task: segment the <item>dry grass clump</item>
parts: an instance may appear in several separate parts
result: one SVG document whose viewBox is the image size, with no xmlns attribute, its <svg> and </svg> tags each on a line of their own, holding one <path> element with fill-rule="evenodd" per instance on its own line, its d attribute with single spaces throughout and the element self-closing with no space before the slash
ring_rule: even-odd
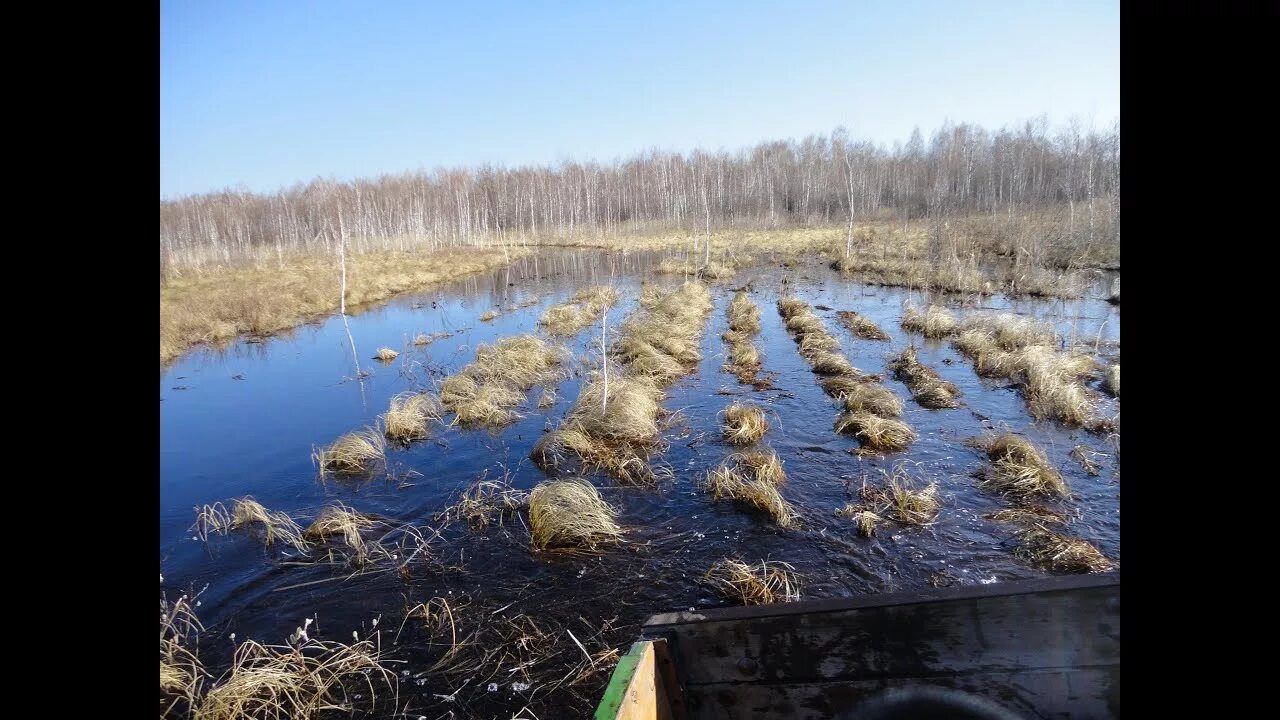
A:
<svg viewBox="0 0 1280 720">
<path fill-rule="evenodd" d="M 777 302 L 777 306 L 779 313 L 785 320 L 789 320 L 793 317 L 802 313 L 810 312 L 810 308 L 809 304 L 797 298 L 787 297 L 782 297 Z"/>
<path fill-rule="evenodd" d="M 809 360 L 811 365 L 815 364 L 817 358 L 825 353 L 830 354 L 837 354 L 841 347 L 839 341 L 824 331 L 804 333 L 800 336 L 797 343 L 800 354 Z"/>
<path fill-rule="evenodd" d="M 919 437 L 910 426 L 900 420 L 878 416 L 867 411 L 857 411 L 843 413 L 835 422 L 835 431 L 844 434 L 853 434 L 860 442 L 864 451 L 893 452 L 905 449 Z"/>
<path fill-rule="evenodd" d="M 726 464 L 709 472 L 705 481 L 706 489 L 715 501 L 728 500 L 746 504 L 770 515 L 778 525 L 785 528 L 794 527 L 798 521 L 798 516 L 792 507 L 781 495 L 773 478 L 773 473 L 781 471 L 768 468 L 762 474 L 744 463 L 745 458 L 731 458 Z"/>
<path fill-rule="evenodd" d="M 485 322 L 491 321 L 497 318 L 500 313 L 494 309 L 490 309 L 479 316 L 479 320 Z"/>
<path fill-rule="evenodd" d="M 385 685 L 395 693 L 396 675 L 383 665 L 378 650 L 371 641 L 361 641 L 348 646 L 340 643 L 310 640 L 299 646 L 264 646 L 250 639 L 237 647 L 229 674 L 218 681 L 201 700 L 194 714 L 195 720 L 312 719 L 334 711 L 349 711 L 353 709 L 352 701 L 358 693 L 376 702 L 378 685 Z"/>
<path fill-rule="evenodd" d="M 1069 573 L 1105 572 L 1114 568 L 1114 564 L 1093 545 L 1082 539 L 1065 536 L 1052 531 L 1038 524 L 1023 530 L 1019 533 L 1019 546 L 1015 552 L 1016 555 L 1043 569 Z"/>
<path fill-rule="evenodd" d="M 704 578 L 718 589 L 726 598 L 737 601 L 744 605 L 754 605 L 796 601 L 800 598 L 798 577 L 792 565 L 784 562 L 763 560 L 754 566 L 737 559 L 725 558 L 717 562 L 709 569 Z"/>
<path fill-rule="evenodd" d="M 381 347 L 375 352 L 374 359 L 384 362 L 389 362 L 398 357 L 399 352 L 387 347 Z"/>
<path fill-rule="evenodd" d="M 195 651 L 198 634 L 204 630 L 194 611 L 191 599 L 184 595 L 171 604 L 165 598 L 161 598 L 159 618 L 160 690 L 167 705 L 159 714 L 164 718 L 178 705 L 184 703 L 187 709 L 195 708 L 206 673 Z"/>
<path fill-rule="evenodd" d="M 340 537 L 353 554 L 351 559 L 358 565 L 363 565 L 370 556 L 370 550 L 361 533 L 373 529 L 378 523 L 373 517 L 364 515 L 341 503 L 337 503 L 322 510 L 305 532 L 304 537 L 309 540 L 318 541 L 336 536 Z M 382 549 L 375 545 L 376 550 Z"/>
<path fill-rule="evenodd" d="M 431 337 L 424 333 L 420 333 L 413 338 L 412 344 L 415 346 L 424 346 L 429 344 L 433 341 Z"/>
<path fill-rule="evenodd" d="M 1033 345 L 1052 345 L 1057 343 L 1058 339 L 1056 332 L 1049 323 L 1038 321 L 1033 318 L 1006 313 L 972 315 L 966 318 L 962 326 L 962 331 L 982 330 L 1001 350 L 1010 351 Z"/>
<path fill-rule="evenodd" d="M 691 275 L 696 272 L 696 268 L 688 261 L 686 257 L 675 256 L 671 256 L 663 259 L 655 269 L 656 273 L 667 274 L 682 274 Z"/>
<path fill-rule="evenodd" d="M 428 437 L 428 423 L 441 421 L 443 414 L 443 409 L 439 398 L 429 393 L 402 393 L 392 398 L 387 412 L 381 418 L 386 436 L 395 441 L 406 443 Z"/>
<path fill-rule="evenodd" d="M 1048 523 L 1065 524 L 1067 519 L 1060 513 L 1043 505 L 1031 504 L 1020 507 L 1005 509 L 989 514 L 987 518 L 997 522 L 1015 524 L 1029 524 Z"/>
<path fill-rule="evenodd" d="M 786 477 L 782 462 L 775 451 L 749 450 L 744 452 L 732 455 L 728 460 L 749 471 L 754 479 L 778 487 L 785 483 Z"/>
<path fill-rule="evenodd" d="M 1120 364 L 1117 362 L 1109 367 L 1106 376 L 1106 387 L 1115 397 L 1120 398 Z"/>
<path fill-rule="evenodd" d="M 982 441 L 981 445 L 992 462 L 994 471 L 983 480 L 983 484 L 1003 494 L 1019 499 L 1027 499 L 1037 496 L 1049 496 L 1068 497 L 1070 492 L 1065 480 L 1049 462 L 1043 452 L 1027 439 L 1010 433 L 1004 433 L 988 441 Z"/>
<path fill-rule="evenodd" d="M 885 332 L 871 319 L 852 311 L 838 311 L 837 316 L 842 324 L 859 338 L 876 341 L 890 341 L 890 336 Z"/>
<path fill-rule="evenodd" d="M 313 451 L 313 459 L 321 469 L 346 474 L 370 474 L 385 466 L 386 445 L 384 432 L 376 428 L 370 427 L 343 435 L 330 445 Z"/>
<path fill-rule="evenodd" d="M 599 492 L 590 482 L 579 479 L 569 479 L 544 482 L 536 486 L 529 495 L 529 513 L 533 547 L 537 549 L 561 548 L 596 549 L 600 544 L 620 541 L 623 533 L 616 521 L 617 510 L 604 501 Z"/>
<path fill-rule="evenodd" d="M 227 342 L 242 334 L 265 336 L 296 326 L 310 318 L 338 309 L 340 291 L 336 257 L 274 258 L 269 264 L 214 268 L 168 277 L 160 289 L 160 362 L 168 362 L 196 344 Z M 491 249 L 468 247 L 417 252 L 363 253 L 348 257 L 347 308 L 501 266 L 526 252 L 523 248 Z"/>
<path fill-rule="evenodd" d="M 923 313 L 909 303 L 904 310 L 900 325 L 906 331 L 921 334 L 928 338 L 942 338 L 956 333 L 960 328 L 960 324 L 953 314 L 941 306 L 929 305 Z"/>
<path fill-rule="evenodd" d="M 723 432 L 727 441 L 740 445 L 753 443 L 762 438 L 769 428 L 764 411 L 757 406 L 739 403 L 735 403 L 727 408 L 724 412 L 724 419 Z"/>
<path fill-rule="evenodd" d="M 485 425 L 498 426 L 512 422 L 519 416 L 511 409 L 524 401 L 529 390 L 536 384 L 556 378 L 555 368 L 563 363 L 566 356 L 564 350 L 530 334 L 502 339 L 493 345 L 481 344 L 477 349 L 475 360 L 442 383 L 440 399 L 444 406 L 456 414 L 457 421 L 465 425 Z"/>
<path fill-rule="evenodd" d="M 729 304 L 727 311 L 730 327 L 733 331 L 753 335 L 759 333 L 761 329 L 759 308 L 751 299 L 745 290 L 738 290 Z"/>
<path fill-rule="evenodd" d="M 602 378 L 592 380 L 582 391 L 559 428 L 540 439 L 534 446 L 530 456 L 543 469 L 558 468 L 568 453 L 574 455 L 589 469 L 600 469 L 629 482 L 650 483 L 656 479 L 646 460 L 647 452 L 659 443 L 658 420 L 663 393 L 646 378 L 637 379 L 623 375 L 611 375 L 608 384 L 608 402 L 604 402 L 605 383 Z"/>
<path fill-rule="evenodd" d="M 895 377 L 907 384 L 914 398 L 921 406 L 934 409 L 959 407 L 958 397 L 961 391 L 953 384 L 942 379 L 935 370 L 919 362 L 916 349 L 909 347 L 890 361 L 889 366 Z"/>
<path fill-rule="evenodd" d="M 677 289 L 666 293 L 653 287 L 646 287 L 641 296 L 641 310 L 626 320 L 621 327 L 621 337 L 614 347 L 615 353 L 631 374 L 648 376 L 660 387 L 664 387 L 690 372 L 701 359 L 699 344 L 703 323 L 713 307 L 709 290 L 699 283 L 687 282 Z"/>
<path fill-rule="evenodd" d="M 884 418 L 899 418 L 903 411 L 903 404 L 901 399 L 889 389 L 878 384 L 866 382 L 855 382 L 849 387 L 842 390 L 835 395 L 844 403 L 845 412 L 850 413 L 865 412 Z"/>
<path fill-rule="evenodd" d="M 737 269 L 735 265 L 727 262 L 713 261 L 699 268 L 698 273 L 700 277 L 711 279 L 724 279 L 733 277 L 736 273 Z"/>
<path fill-rule="evenodd" d="M 592 286 L 579 291 L 566 302 L 549 307 L 539 320 L 539 324 L 547 328 L 548 332 L 554 336 L 568 337 L 576 334 L 599 319 L 602 313 L 616 303 L 619 297 L 617 291 L 607 286 Z"/>
<path fill-rule="evenodd" d="M 865 537 L 874 537 L 876 527 L 886 519 L 862 504 L 847 504 L 842 508 L 837 510 L 835 515 L 855 521 L 859 534 Z"/>
<path fill-rule="evenodd" d="M 235 501 L 231 512 L 229 530 L 252 526 L 260 526 L 263 530 L 265 544 L 270 545 L 279 542 L 293 547 L 301 552 L 306 553 L 309 546 L 304 538 L 302 529 L 288 514 L 281 511 L 271 512 L 250 496 Z"/>
<path fill-rule="evenodd" d="M 505 518 L 528 506 L 529 494 L 515 489 L 507 481 L 479 480 L 461 493 L 459 502 L 438 514 L 437 518 L 450 522 L 464 519 L 473 530 L 485 530 L 495 519 L 501 526 Z"/>
</svg>

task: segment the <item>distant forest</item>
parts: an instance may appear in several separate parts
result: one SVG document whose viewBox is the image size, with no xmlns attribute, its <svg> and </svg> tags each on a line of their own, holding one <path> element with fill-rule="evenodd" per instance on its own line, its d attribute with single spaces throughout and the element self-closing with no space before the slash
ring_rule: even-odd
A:
<svg viewBox="0 0 1280 720">
<path fill-rule="evenodd" d="M 843 128 L 799 140 L 771 141 L 735 151 L 645 152 L 613 162 L 565 162 L 557 165 L 441 169 L 345 182 L 318 180 L 272 194 L 224 191 L 160 201 L 160 258 L 162 279 L 174 270 L 263 259 L 336 252 L 337 222 L 341 215 L 350 253 L 473 245 L 555 243 L 560 239 L 666 231 L 708 233 L 715 229 L 842 225 L 874 219 L 908 223 L 916 219 L 985 214 L 1014 222 L 1018 214 L 1052 210 L 1061 219 L 1058 238 L 1080 243 L 1119 244 L 1120 180 L 1120 136 L 1118 123 L 1105 130 L 1085 130 L 1076 121 L 1052 133 L 1044 118 L 993 132 L 972 124 L 946 125 L 926 139 L 917 129 L 906 143 L 889 148 L 851 138 Z"/>
</svg>

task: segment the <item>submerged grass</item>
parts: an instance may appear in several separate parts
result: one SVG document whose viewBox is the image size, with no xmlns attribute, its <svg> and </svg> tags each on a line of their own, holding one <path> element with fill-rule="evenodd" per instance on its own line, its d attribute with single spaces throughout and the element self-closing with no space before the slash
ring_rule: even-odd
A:
<svg viewBox="0 0 1280 720">
<path fill-rule="evenodd" d="M 533 547 L 537 549 L 565 548 L 594 550 L 603 544 L 621 541 L 622 531 L 616 521 L 617 510 L 605 502 L 593 484 L 581 479 L 545 481 L 536 486 L 529 495 L 529 513 Z"/>
<path fill-rule="evenodd" d="M 515 489 L 505 480 L 480 480 L 462 492 L 458 502 L 438 514 L 437 518 L 446 522 L 459 521 L 466 521 L 471 529 L 481 531 L 496 521 L 500 526 L 508 515 L 513 515 L 519 510 L 528 507 L 529 494 Z"/>
<path fill-rule="evenodd" d="M 1019 532 L 1019 546 L 1016 551 L 1016 555 L 1043 569 L 1060 572 L 1078 573 L 1105 572 L 1114 568 L 1114 563 L 1089 542 L 1057 533 L 1040 524 L 1036 524 Z"/>
<path fill-rule="evenodd" d="M 578 291 L 567 302 L 550 306 L 538 321 L 552 336 L 567 337 L 575 335 L 583 329 L 595 323 L 606 310 L 616 304 L 619 298 L 617 291 L 607 286 L 592 286 Z"/>
<path fill-rule="evenodd" d="M 443 407 L 438 397 L 429 393 L 402 393 L 392 398 L 387 412 L 381 418 L 385 434 L 391 440 L 406 444 L 412 441 L 426 438 L 428 434 L 428 423 L 439 422 L 443 416 Z"/>
<path fill-rule="evenodd" d="M 942 379 L 935 370 L 919 362 L 916 349 L 912 345 L 890 361 L 889 366 L 895 377 L 907 384 L 914 398 L 921 406 L 932 409 L 957 408 L 960 404 L 957 398 L 961 392 L 954 384 Z"/>
<path fill-rule="evenodd" d="M 385 455 L 386 451 L 385 432 L 375 427 L 371 427 L 349 433 L 340 437 L 330 445 L 313 451 L 313 459 L 323 471 L 330 471 L 346 474 L 372 474 L 385 465 L 386 459 Z"/>
<path fill-rule="evenodd" d="M 751 444 L 762 438 L 769 428 L 764 411 L 757 406 L 735 402 L 724 411 L 724 421 L 723 432 L 727 441 L 737 445 Z"/>
<path fill-rule="evenodd" d="M 1044 453 L 1027 439 L 1011 433 L 1005 433 L 985 441 L 980 441 L 980 445 L 985 451 L 992 462 L 993 470 L 982 480 L 982 485 L 1005 495 L 1021 500 L 1027 500 L 1038 496 L 1067 497 L 1071 494 L 1066 482 L 1048 460 Z"/>
<path fill-rule="evenodd" d="M 876 341 L 890 341 L 890 336 L 884 331 L 871 319 L 852 311 L 838 311 L 837 316 L 842 324 L 859 338 Z"/>
<path fill-rule="evenodd" d="M 753 566 L 735 558 L 725 558 L 718 561 L 709 569 L 704 578 L 715 587 L 728 599 L 737 601 L 744 605 L 754 605 L 796 601 L 800 597 L 798 577 L 792 565 L 784 562 L 763 560 Z"/>
</svg>

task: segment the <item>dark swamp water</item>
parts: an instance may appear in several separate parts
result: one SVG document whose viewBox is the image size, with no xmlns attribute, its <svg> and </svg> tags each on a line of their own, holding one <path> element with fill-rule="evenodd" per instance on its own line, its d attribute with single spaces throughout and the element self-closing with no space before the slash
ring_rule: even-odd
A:
<svg viewBox="0 0 1280 720">
<path fill-rule="evenodd" d="M 477 344 L 537 330 L 541 312 L 587 285 L 612 282 L 623 298 L 608 314 L 611 331 L 636 307 L 642 279 L 673 287 L 684 279 L 651 273 L 661 256 L 560 252 L 522 260 L 505 270 L 392 301 L 348 320 L 361 368 L 371 374 L 358 381 L 344 324 L 336 317 L 263 342 L 194 351 L 160 373 L 160 571 L 164 596 L 199 593 L 200 657 L 216 678 L 228 665 L 236 643 L 249 638 L 278 645 L 310 617 L 312 637 L 349 642 L 354 636 L 376 640 L 400 680 L 397 707 L 387 689 L 373 707 L 362 697 L 358 717 L 589 717 L 613 666 L 603 655 L 593 667 L 586 658 L 613 647 L 625 652 L 647 615 L 726 604 L 700 577 L 721 556 L 787 561 L 802 577 L 802 599 L 838 597 L 951 584 L 993 583 L 1045 575 L 1014 556 L 1014 527 L 983 518 L 1007 504 L 974 484 L 987 460 L 963 441 L 996 427 L 1024 434 L 1043 448 L 1071 486 L 1073 498 L 1057 505 L 1074 518 L 1065 532 L 1091 541 L 1110 558 L 1119 562 L 1119 439 L 1031 419 L 1020 393 L 1003 381 L 984 380 L 947 341 L 923 341 L 898 327 L 904 301 L 927 304 L 921 292 L 861 285 L 842 278 L 818 261 L 787 269 L 765 257 L 732 279 L 710 284 L 716 306 L 705 327 L 699 370 L 669 388 L 664 407 L 677 412 L 665 429 L 666 451 L 660 456 L 675 476 L 655 490 L 622 486 L 605 476 L 591 478 L 621 514 L 627 542 L 594 556 L 534 552 L 520 513 L 479 532 L 435 517 L 476 480 L 503 478 L 525 491 L 548 477 L 527 459 L 532 445 L 564 416 L 598 357 L 599 325 L 572 339 L 571 375 L 557 385 L 555 405 L 538 409 L 539 388 L 519 410 L 524 418 L 496 432 L 434 425 L 430 439 L 388 451 L 389 474 L 362 482 L 321 480 L 311 459 L 312 448 L 375 422 L 395 393 L 430 388 L 472 360 Z M 338 500 L 393 525 L 411 524 L 431 539 L 430 548 L 401 573 L 390 563 L 356 570 L 265 545 L 254 533 L 238 531 L 203 542 L 193 537 L 194 507 L 249 495 L 305 525 L 326 505 Z M 788 335 L 774 306 L 784 278 L 795 295 L 813 304 L 856 368 L 884 376 L 884 383 L 905 401 L 904 419 L 920 436 L 906 452 L 857 458 L 858 441 L 832 431 L 838 413 Z M 762 442 L 781 456 L 789 479 L 781 491 L 803 517 L 799 529 L 785 530 L 739 505 L 712 502 L 697 486 L 704 475 L 736 450 L 720 436 L 719 412 L 741 399 L 762 405 L 772 426 Z M 881 526 L 876 537 L 864 538 L 834 511 L 856 498 L 860 483 L 905 460 L 915 478 L 939 484 L 942 509 L 935 523 L 924 527 Z M 1119 309 L 1103 301 L 1110 277 L 1101 277 L 1084 299 L 1068 301 L 938 298 L 959 315 L 977 309 L 1007 310 L 1053 321 L 1063 335 L 1099 348 L 1103 361 L 1119 357 Z M 750 283 L 764 330 L 755 340 L 775 387 L 757 392 L 724 371 L 726 308 L 734 289 Z M 963 408 L 922 409 L 885 367 L 889 356 L 915 340 L 922 361 L 962 389 Z M 889 343 L 857 339 L 836 321 L 837 309 L 867 314 L 893 337 Z M 405 611 L 438 596 L 448 601 L 455 623 L 431 628 Z M 1100 472 L 1090 476 L 1070 454 L 1080 444 L 1092 452 Z M 423 348 L 410 345 L 418 333 L 451 333 Z M 402 351 L 390 364 L 370 359 L 382 345 Z M 435 666 L 456 640 L 464 645 L 445 670 Z M 502 310 L 491 323 L 477 320 L 490 307 Z M 1118 400 L 1106 398 L 1103 407 L 1118 416 Z"/>
</svg>

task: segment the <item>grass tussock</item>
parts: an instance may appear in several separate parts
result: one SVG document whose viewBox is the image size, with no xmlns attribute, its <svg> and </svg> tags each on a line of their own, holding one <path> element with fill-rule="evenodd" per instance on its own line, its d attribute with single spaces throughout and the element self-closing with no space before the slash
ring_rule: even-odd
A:
<svg viewBox="0 0 1280 720">
<path fill-rule="evenodd" d="M 373 359 L 375 359 L 385 363 L 393 361 L 400 354 L 396 351 L 387 347 L 381 347 L 376 351 Z"/>
<path fill-rule="evenodd" d="M 529 493 L 517 490 L 504 480 L 480 480 L 462 492 L 457 503 L 438 514 L 437 518 L 446 522 L 465 521 L 472 530 L 482 531 L 495 522 L 501 526 L 507 517 L 513 515 L 520 510 L 528 507 Z"/>
<path fill-rule="evenodd" d="M 727 310 L 730 328 L 734 331 L 751 335 L 758 334 L 761 329 L 759 308 L 751 299 L 745 290 L 738 290 L 732 299 Z"/>
<path fill-rule="evenodd" d="M 908 347 L 890 361 L 889 368 L 896 378 L 906 383 L 917 403 L 926 408 L 938 409 L 959 407 L 958 397 L 961 391 L 954 384 L 942 379 L 935 370 L 919 362 L 916 349 L 912 347 Z"/>
<path fill-rule="evenodd" d="M 658 445 L 659 437 L 658 419 L 661 411 L 660 402 L 664 394 L 646 378 L 637 379 L 622 375 L 611 375 L 608 384 L 608 400 L 604 402 L 605 384 L 602 378 L 593 379 L 582 391 L 559 428 L 543 436 L 533 447 L 531 457 L 538 466 L 544 469 L 560 468 L 567 460 L 575 459 L 581 463 L 584 470 L 601 470 L 630 483 L 651 484 L 657 479 L 647 460 L 648 452 Z"/>
<path fill-rule="evenodd" d="M 1052 466 L 1043 452 L 1027 439 L 1011 433 L 1005 433 L 981 443 L 992 463 L 992 471 L 983 479 L 983 485 L 1000 493 L 1021 500 L 1026 500 L 1037 496 L 1068 497 L 1070 493 L 1069 487 L 1059 472 Z"/>
<path fill-rule="evenodd" d="M 372 530 L 378 523 L 374 518 L 364 515 L 341 502 L 323 509 L 312 523 L 305 530 L 304 537 L 310 541 L 322 541 L 335 537 L 340 538 L 351 553 L 351 560 L 357 565 L 364 565 L 370 556 L 370 547 L 365 541 L 362 533 Z M 375 550 L 381 550 L 380 546 L 374 545 Z"/>
<path fill-rule="evenodd" d="M 488 322 L 493 320 L 497 318 L 500 314 L 497 310 L 491 309 L 486 311 L 479 316 L 479 320 L 483 322 Z"/>
<path fill-rule="evenodd" d="M 1085 540 L 1059 534 L 1039 524 L 1022 530 L 1019 534 L 1019 545 L 1014 554 L 1040 568 L 1051 571 L 1075 573 L 1104 572 L 1114 569 L 1114 564 L 1094 546 Z"/>
<path fill-rule="evenodd" d="M 731 443 L 740 445 L 751 444 L 761 439 L 770 427 L 762 409 L 754 405 L 735 403 L 727 408 L 724 412 L 723 433 L 726 440 Z"/>
<path fill-rule="evenodd" d="M 1066 524 L 1066 518 L 1060 513 L 1043 505 L 1035 504 L 1030 504 L 1024 506 L 1005 509 L 989 514 L 987 518 L 996 522 L 1022 525 L 1052 523 L 1057 524 Z"/>
<path fill-rule="evenodd" d="M 998 348 L 1007 351 L 1012 351 L 1032 345 L 1055 345 L 1058 341 L 1057 334 L 1049 323 L 1038 321 L 1033 318 L 1007 313 L 972 315 L 966 318 L 962 326 L 964 332 L 976 330 L 983 331 Z"/>
<path fill-rule="evenodd" d="M 836 395 L 844 404 L 845 412 L 850 413 L 869 413 L 884 418 L 899 418 L 904 410 L 902 400 L 891 390 L 881 385 L 868 382 L 856 382 L 846 388 L 841 389 Z"/>
<path fill-rule="evenodd" d="M 374 642 L 362 641 L 349 645 L 312 639 L 298 646 L 268 646 L 249 640 L 237 646 L 230 672 L 211 687 L 192 716 L 197 720 L 216 720 L 283 719 L 310 720 L 334 711 L 349 712 L 356 696 L 369 703 L 376 702 L 381 687 L 395 695 L 396 679 L 394 672 L 384 666 Z"/>
<path fill-rule="evenodd" d="M 194 610 L 192 599 L 185 595 L 171 603 L 162 597 L 160 604 L 159 620 L 160 690 L 165 707 L 161 710 L 161 718 L 168 717 L 169 713 L 177 707 L 182 706 L 189 710 L 196 707 L 206 673 L 196 651 L 198 636 L 204 629 Z"/>
<path fill-rule="evenodd" d="M 863 505 L 849 503 L 836 511 L 836 515 L 854 521 L 859 534 L 865 537 L 871 537 L 875 535 L 875 530 L 881 523 L 885 522 L 885 518 Z"/>
<path fill-rule="evenodd" d="M 687 282 L 676 290 L 665 292 L 651 286 L 644 288 L 641 299 L 641 309 L 622 324 L 621 337 L 615 344 L 614 353 L 632 376 L 642 375 L 651 378 L 655 385 L 663 388 L 692 371 L 701 359 L 699 345 L 703 324 L 712 307 L 709 289 L 699 283 Z"/>
<path fill-rule="evenodd" d="M 1117 362 L 1108 368 L 1106 376 L 1106 387 L 1115 397 L 1120 398 L 1120 364 Z"/>
<path fill-rule="evenodd" d="M 406 444 L 412 441 L 426 438 L 428 434 L 428 423 L 439 422 L 443 416 L 443 407 L 438 397 L 429 393 L 403 393 L 392 398 L 387 412 L 381 418 L 385 434 L 391 440 Z"/>
<path fill-rule="evenodd" d="M 243 334 L 265 336 L 297 326 L 317 316 L 339 309 L 340 279 L 336 257 L 299 257 L 259 264 L 216 268 L 168 277 L 160 289 L 160 362 L 169 362 L 196 344 L 228 342 Z M 360 254 L 347 257 L 347 308 L 505 265 L 526 252 L 522 249 L 486 249 L 470 247 L 419 252 L 395 252 Z"/>
<path fill-rule="evenodd" d="M 536 486 L 529 496 L 529 513 L 533 547 L 537 549 L 566 548 L 594 550 L 603 544 L 621 541 L 622 531 L 616 521 L 617 510 L 605 502 L 593 484 L 581 479 L 546 481 Z"/>
<path fill-rule="evenodd" d="M 901 321 L 901 328 L 907 331 L 920 334 L 928 338 L 942 338 L 956 333 L 960 328 L 960 324 L 954 315 L 944 308 L 936 305 L 929 305 L 923 313 L 909 303 L 904 310 Z"/>
<path fill-rule="evenodd" d="M 617 291 L 607 286 L 595 286 L 581 289 L 566 302 L 549 307 L 538 321 L 552 336 L 567 337 L 572 336 L 596 322 L 606 310 L 613 306 L 620 299 Z"/>
<path fill-rule="evenodd" d="M 775 451 L 749 450 L 744 452 L 731 455 L 728 462 L 735 463 L 740 468 L 745 469 L 753 479 L 768 484 L 779 487 L 785 483 L 786 477 L 782 462 Z"/>
<path fill-rule="evenodd" d="M 862 452 L 894 452 L 904 450 L 919 437 L 905 422 L 892 418 L 881 417 L 864 410 L 844 413 L 836 420 L 835 431 L 842 434 L 853 434 L 860 442 Z"/>
<path fill-rule="evenodd" d="M 725 558 L 715 563 L 703 577 L 727 598 L 745 605 L 755 605 L 797 601 L 800 596 L 799 582 L 793 566 L 784 562 L 763 560 L 753 566 L 735 558 Z"/>
<path fill-rule="evenodd" d="M 729 261 L 713 260 L 704 265 L 700 265 L 691 257 L 672 256 L 664 259 L 655 269 L 659 274 L 681 274 L 700 278 L 713 279 L 725 279 L 733 277 L 737 271 L 737 265 Z"/>
<path fill-rule="evenodd" d="M 798 516 L 791 505 L 781 495 L 776 484 L 766 475 L 759 475 L 751 467 L 742 465 L 740 458 L 733 458 L 720 467 L 709 472 L 703 485 L 715 501 L 733 501 L 748 505 L 771 516 L 776 524 L 785 528 L 795 527 L 798 523 Z"/>
<path fill-rule="evenodd" d="M 250 496 L 235 501 L 231 512 L 229 529 L 252 527 L 260 528 L 264 534 L 264 543 L 269 546 L 278 542 L 290 546 L 303 553 L 307 553 L 308 545 L 304 537 L 302 529 L 288 514 L 281 511 L 270 511 Z"/>
<path fill-rule="evenodd" d="M 321 470 L 353 475 L 368 475 L 385 466 L 386 458 L 385 432 L 375 428 L 366 428 L 343 435 L 327 447 L 316 449 L 313 453 L 313 460 L 317 463 Z"/>
<path fill-rule="evenodd" d="M 840 322 L 851 332 L 856 336 L 863 339 L 875 341 L 890 341 L 890 336 L 884 331 L 871 319 L 852 311 L 840 311 L 836 313 Z"/>
<path fill-rule="evenodd" d="M 481 344 L 477 349 L 475 360 L 442 383 L 440 399 L 443 405 L 455 414 L 458 422 L 468 426 L 500 426 L 514 421 L 519 416 L 512 410 L 525 400 L 527 393 L 534 385 L 553 380 L 566 357 L 565 350 L 530 334 L 503 339 L 493 344 Z"/>
</svg>

